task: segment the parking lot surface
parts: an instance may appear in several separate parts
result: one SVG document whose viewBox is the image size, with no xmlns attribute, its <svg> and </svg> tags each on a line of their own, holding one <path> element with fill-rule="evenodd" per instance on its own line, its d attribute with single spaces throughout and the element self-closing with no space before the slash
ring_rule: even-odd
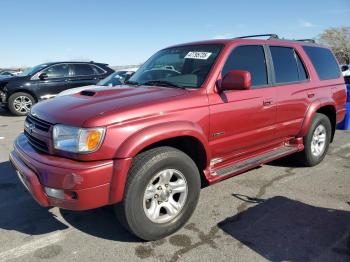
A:
<svg viewBox="0 0 350 262">
<path fill-rule="evenodd" d="M 329 153 L 321 164 L 312 168 L 304 168 L 296 165 L 288 158 L 268 164 L 209 187 L 203 189 L 197 209 L 188 224 L 181 230 L 168 238 L 153 242 L 142 242 L 123 229 L 116 219 L 111 208 L 103 208 L 81 212 L 76 212 L 53 208 L 43 208 L 38 205 L 20 183 L 9 163 L 8 156 L 15 138 L 22 130 L 24 117 L 13 117 L 0 108 L 0 261 L 185 261 L 346 261 L 350 261 L 350 132 L 337 131 L 334 143 L 330 147 Z"/>
</svg>

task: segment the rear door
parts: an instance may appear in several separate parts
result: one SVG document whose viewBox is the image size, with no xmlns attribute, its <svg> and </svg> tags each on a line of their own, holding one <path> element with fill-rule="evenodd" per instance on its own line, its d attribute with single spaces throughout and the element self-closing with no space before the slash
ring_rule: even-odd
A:
<svg viewBox="0 0 350 262">
<path fill-rule="evenodd" d="M 86 63 L 74 63 L 70 64 L 72 72 L 72 76 L 69 78 L 68 83 L 68 87 L 66 88 L 73 88 L 77 87 L 90 85 L 94 85 L 100 80 L 100 76 L 97 71 L 94 67 L 93 65 Z"/>
<path fill-rule="evenodd" d="M 269 50 L 271 55 L 271 59 L 273 64 L 273 84 L 275 85 L 277 92 L 277 107 L 276 128 L 279 130 L 277 134 L 279 138 L 287 138 L 296 136 L 300 129 L 307 109 L 312 100 L 316 98 L 315 91 L 310 89 L 309 78 L 309 74 L 306 69 L 305 65 L 295 48 L 286 46 L 269 46 Z"/>
<path fill-rule="evenodd" d="M 243 154 L 257 147 L 263 147 L 274 140 L 274 126 L 276 118 L 276 89 L 269 84 L 268 63 L 265 53 L 265 49 L 263 45 L 242 45 L 234 48 L 228 57 L 222 70 L 222 76 L 232 70 L 245 70 L 250 72 L 252 79 L 252 86 L 250 90 L 234 90 L 222 92 L 209 97 L 210 103 L 210 140 L 213 157 L 218 157 L 228 159 L 238 154 Z"/>
</svg>

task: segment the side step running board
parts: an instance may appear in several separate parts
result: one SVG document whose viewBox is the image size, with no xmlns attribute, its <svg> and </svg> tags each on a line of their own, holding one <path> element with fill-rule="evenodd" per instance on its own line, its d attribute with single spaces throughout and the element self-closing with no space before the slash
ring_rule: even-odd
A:
<svg viewBox="0 0 350 262">
<path fill-rule="evenodd" d="M 298 151 L 298 147 L 284 146 L 272 151 L 257 156 L 231 165 L 223 167 L 215 171 L 210 175 L 215 176 L 225 176 L 230 174 L 239 172 L 239 171 L 248 169 L 251 167 L 257 166 L 264 163 L 268 162 L 283 156 L 291 154 Z"/>
</svg>

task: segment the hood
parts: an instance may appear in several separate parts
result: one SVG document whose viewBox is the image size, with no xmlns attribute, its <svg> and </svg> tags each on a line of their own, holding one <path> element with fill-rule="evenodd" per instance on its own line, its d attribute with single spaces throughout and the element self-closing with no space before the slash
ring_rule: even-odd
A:
<svg viewBox="0 0 350 262">
<path fill-rule="evenodd" d="M 32 114 L 46 121 L 54 124 L 59 123 L 73 126 L 86 127 L 98 125 L 103 126 L 131 119 L 149 116 L 160 112 L 161 104 L 172 100 L 173 97 L 185 95 L 188 91 L 183 89 L 142 86 L 136 87 L 124 86 L 114 87 L 93 89 L 85 90 L 79 93 L 73 95 L 63 96 L 40 102 L 32 108 Z"/>
</svg>

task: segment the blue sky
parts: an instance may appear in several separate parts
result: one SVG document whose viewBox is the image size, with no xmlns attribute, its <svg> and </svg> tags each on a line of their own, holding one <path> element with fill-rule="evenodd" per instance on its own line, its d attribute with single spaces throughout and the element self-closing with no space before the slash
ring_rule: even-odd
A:
<svg viewBox="0 0 350 262">
<path fill-rule="evenodd" d="M 198 1 L 182 0 L 169 1 L 153 0 L 142 1 L 72 0 L 43 1 L 35 0 L 1 0 L 0 5 L 1 14 L 0 49 L 0 66 L 30 66 L 44 62 L 64 60 L 91 60 L 108 63 L 112 65 L 122 65 L 138 63 L 142 62 L 157 50 L 173 44 L 206 39 L 231 37 L 250 34 L 267 33 L 276 33 L 282 37 L 291 38 L 306 38 L 315 37 L 326 28 L 340 26 L 350 26 L 350 0 L 302 0 L 282 1 L 272 0 L 256 1 L 202 0 Z"/>
</svg>

